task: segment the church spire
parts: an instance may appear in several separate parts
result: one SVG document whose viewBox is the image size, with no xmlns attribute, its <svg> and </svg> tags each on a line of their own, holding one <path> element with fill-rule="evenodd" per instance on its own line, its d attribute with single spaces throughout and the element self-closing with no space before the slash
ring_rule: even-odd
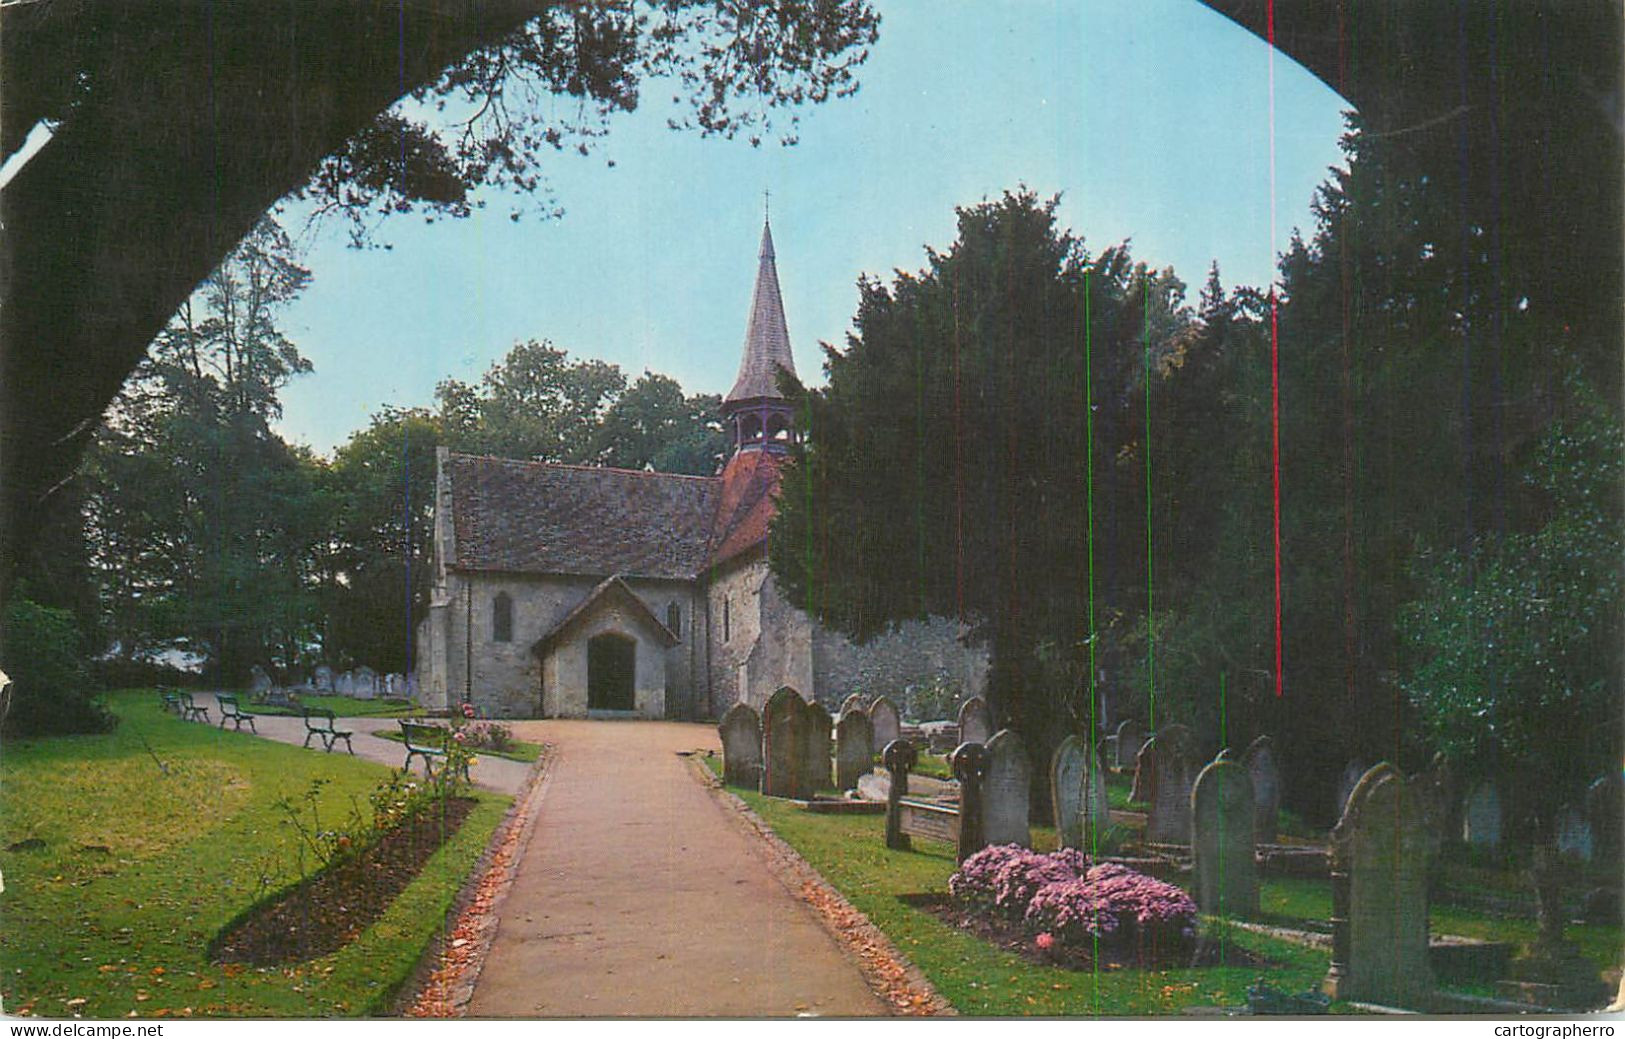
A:
<svg viewBox="0 0 1625 1039">
<path fill-rule="evenodd" d="M 793 359 L 776 268 L 776 259 L 770 224 L 765 217 L 758 257 L 758 266 L 740 369 L 736 381 L 723 401 L 722 410 L 732 429 L 736 450 L 759 449 L 783 451 L 793 439 L 793 416 L 777 385 L 779 368 L 795 374 Z"/>
<path fill-rule="evenodd" d="M 777 370 L 782 367 L 794 375 L 795 370 L 776 268 L 774 245 L 769 222 L 765 218 L 758 257 L 758 267 L 741 364 L 735 384 L 724 400 L 730 402 L 760 398 L 781 398 L 777 385 Z"/>
</svg>

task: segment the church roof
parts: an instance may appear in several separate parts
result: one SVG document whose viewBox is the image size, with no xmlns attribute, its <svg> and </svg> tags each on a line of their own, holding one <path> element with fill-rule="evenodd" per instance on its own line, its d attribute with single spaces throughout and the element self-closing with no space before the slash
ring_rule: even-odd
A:
<svg viewBox="0 0 1625 1039">
<path fill-rule="evenodd" d="M 720 480 L 721 488 L 712 535 L 711 566 L 720 565 L 763 542 L 767 538 L 769 524 L 776 510 L 775 499 L 783 457 L 770 452 L 752 451 L 736 454 L 726 467 Z"/>
<path fill-rule="evenodd" d="M 778 398 L 782 396 L 777 387 L 777 370 L 782 367 L 793 374 L 795 369 L 776 269 L 775 256 L 770 227 L 765 221 L 759 253 L 759 265 L 748 322 L 743 356 L 736 382 L 723 400 L 729 402 L 761 398 Z"/>
<path fill-rule="evenodd" d="M 619 602 L 645 624 L 668 649 L 680 641 L 654 614 L 643 600 L 629 589 L 619 575 L 608 577 L 593 589 L 586 598 L 531 646 L 534 654 L 543 655 L 565 636 L 572 627 L 612 602 Z"/>
<path fill-rule="evenodd" d="M 523 461 L 448 453 L 445 464 L 450 483 L 454 530 L 454 558 L 447 563 L 456 569 L 499 572 L 604 575 L 691 580 L 706 567 L 712 525 L 722 484 L 720 479 Z"/>
</svg>

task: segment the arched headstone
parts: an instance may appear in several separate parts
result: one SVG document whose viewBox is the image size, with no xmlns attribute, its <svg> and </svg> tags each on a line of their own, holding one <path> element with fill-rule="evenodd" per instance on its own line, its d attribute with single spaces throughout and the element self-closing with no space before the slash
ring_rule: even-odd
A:
<svg viewBox="0 0 1625 1039">
<path fill-rule="evenodd" d="M 971 697 L 961 705 L 958 715 L 959 743 L 987 743 L 993 735 L 993 726 L 991 714 L 985 700 L 980 697 Z"/>
<path fill-rule="evenodd" d="M 843 701 L 840 710 L 840 714 L 844 715 L 851 712 L 863 711 L 862 694 L 858 692 L 853 692 Z"/>
<path fill-rule="evenodd" d="M 260 665 L 256 664 L 250 668 L 250 691 L 254 693 L 263 693 L 269 691 L 273 686 L 273 682 L 264 669 Z"/>
<path fill-rule="evenodd" d="M 831 743 L 832 721 L 827 709 L 815 702 L 805 702 L 803 709 L 803 735 L 805 742 L 802 758 L 804 796 L 811 799 L 818 790 L 831 786 Z"/>
<path fill-rule="evenodd" d="M 1502 811 L 1499 793 L 1493 784 L 1486 781 L 1475 786 L 1463 804 L 1461 837 L 1464 842 L 1473 846 L 1492 849 L 1499 847 L 1501 841 Z"/>
<path fill-rule="evenodd" d="M 795 798 L 804 796 L 804 764 L 806 715 L 803 709 L 805 703 L 794 689 L 783 687 L 769 697 L 763 711 L 764 749 L 764 764 L 761 792 L 770 796 Z"/>
<path fill-rule="evenodd" d="M 347 671 L 340 674 L 335 681 L 334 690 L 339 696 L 355 696 L 355 678 L 353 672 Z"/>
<path fill-rule="evenodd" d="M 861 776 L 871 771 L 874 757 L 874 742 L 872 725 L 867 714 L 861 711 L 844 711 L 836 725 L 836 758 L 837 788 L 843 791 L 855 788 Z"/>
<path fill-rule="evenodd" d="M 896 706 L 888 697 L 882 696 L 874 700 L 868 710 L 875 742 L 882 747 L 901 737 L 900 715 Z"/>
<path fill-rule="evenodd" d="M 1370 768 L 1363 761 L 1353 760 L 1348 763 L 1339 778 L 1336 790 L 1336 798 L 1334 819 L 1341 819 L 1353 789 Z"/>
<path fill-rule="evenodd" d="M 1343 815 L 1331 834 L 1334 893 L 1334 954 L 1325 989 L 1334 999 L 1364 1001 L 1405 1008 L 1425 1008 L 1430 1004 L 1435 984 L 1428 957 L 1428 872 L 1436 841 L 1429 823 L 1432 808 L 1425 795 L 1385 762 L 1367 771 L 1350 793 Z M 1337 884 L 1346 884 L 1346 916 L 1337 917 Z"/>
<path fill-rule="evenodd" d="M 1126 719 L 1117 726 L 1115 748 L 1116 756 L 1113 764 L 1119 768 L 1128 768 L 1136 766 L 1139 752 L 1144 745 L 1146 737 L 1144 726 L 1136 719 Z"/>
<path fill-rule="evenodd" d="M 1198 906 L 1206 913 L 1234 917 L 1256 916 L 1258 909 L 1258 886 L 1254 848 L 1255 807 L 1253 785 L 1246 767 L 1222 757 L 1207 765 L 1197 777 L 1191 794 L 1192 844 Z"/>
<path fill-rule="evenodd" d="M 1253 829 L 1255 841 L 1259 843 L 1274 843 L 1277 837 L 1278 819 L 1281 801 L 1281 777 L 1273 749 L 1273 743 L 1269 735 L 1260 735 L 1248 746 L 1241 760 L 1251 779 L 1255 813 Z"/>
<path fill-rule="evenodd" d="M 314 669 L 313 683 L 317 691 L 321 693 L 332 693 L 334 689 L 334 672 L 330 666 L 323 664 Z"/>
<path fill-rule="evenodd" d="M 1100 832 L 1109 824 L 1109 810 L 1105 780 L 1098 756 L 1091 752 L 1079 737 L 1070 734 L 1057 748 L 1051 759 L 1050 772 L 1051 797 L 1059 843 L 1062 847 L 1089 848 L 1093 834 Z"/>
<path fill-rule="evenodd" d="M 1149 776 L 1141 779 L 1141 790 L 1149 806 L 1145 839 L 1154 843 L 1187 844 L 1190 839 L 1190 798 L 1197 768 L 1194 752 L 1194 738 L 1186 727 L 1175 724 L 1160 730 L 1143 748 L 1140 757 L 1141 771 L 1149 770 Z"/>
<path fill-rule="evenodd" d="M 369 667 L 362 666 L 355 671 L 355 679 L 354 696 L 359 699 L 375 699 L 378 694 L 378 675 Z"/>
<path fill-rule="evenodd" d="M 1014 731 L 1006 729 L 995 733 L 986 745 L 988 762 L 984 788 L 984 836 L 988 844 L 1016 844 L 1030 848 L 1029 813 L 1031 766 L 1020 736 Z"/>
<path fill-rule="evenodd" d="M 726 784 L 755 789 L 761 785 L 763 738 L 761 721 L 755 710 L 741 701 L 729 708 L 718 725 L 723 751 L 723 776 Z"/>
<path fill-rule="evenodd" d="M 1557 847 L 1560 854 L 1579 861 L 1588 862 L 1592 860 L 1594 852 L 1594 840 L 1592 828 L 1583 815 L 1571 807 L 1567 807 L 1559 816 L 1557 828 Z"/>
</svg>

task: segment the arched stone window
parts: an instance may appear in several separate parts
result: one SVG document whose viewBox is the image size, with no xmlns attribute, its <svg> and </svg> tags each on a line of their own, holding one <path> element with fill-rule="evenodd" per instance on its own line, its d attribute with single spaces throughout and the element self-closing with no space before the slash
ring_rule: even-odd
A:
<svg viewBox="0 0 1625 1039">
<path fill-rule="evenodd" d="M 723 635 L 724 642 L 731 640 L 731 631 L 730 600 L 724 597 L 723 604 L 722 616 L 724 630 Z"/>
<path fill-rule="evenodd" d="M 762 436 L 762 425 L 760 417 L 752 413 L 743 417 L 740 424 L 742 442 L 749 443 L 759 440 Z"/>
<path fill-rule="evenodd" d="M 512 642 L 513 606 L 511 597 L 505 592 L 500 592 L 494 597 L 492 607 L 492 639 L 497 642 Z"/>
<path fill-rule="evenodd" d="M 668 605 L 666 616 L 666 627 L 675 635 L 681 638 L 681 609 L 680 604 L 674 601 Z"/>
<path fill-rule="evenodd" d="M 789 429 L 787 420 L 782 415 L 773 415 L 768 422 L 768 438 L 775 441 L 783 442 L 789 440 Z"/>
</svg>

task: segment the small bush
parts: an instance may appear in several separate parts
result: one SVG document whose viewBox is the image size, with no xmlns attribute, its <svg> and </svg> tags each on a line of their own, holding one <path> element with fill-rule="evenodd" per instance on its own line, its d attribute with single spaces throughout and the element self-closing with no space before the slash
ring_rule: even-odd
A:
<svg viewBox="0 0 1625 1039">
<path fill-rule="evenodd" d="M 4 731 L 10 736 L 39 736 L 104 732 L 116 725 L 116 718 L 100 704 L 91 699 L 89 670 L 81 652 L 79 634 L 68 611 L 41 606 L 26 599 L 16 598 L 6 613 L 3 668 L 14 682 L 10 705 L 4 719 Z"/>
</svg>

